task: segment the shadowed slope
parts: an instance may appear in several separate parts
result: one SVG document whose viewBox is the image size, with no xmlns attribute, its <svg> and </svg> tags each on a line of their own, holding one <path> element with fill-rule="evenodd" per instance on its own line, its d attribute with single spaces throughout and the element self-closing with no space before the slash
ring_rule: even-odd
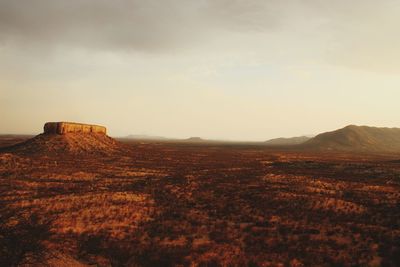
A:
<svg viewBox="0 0 400 267">
<path fill-rule="evenodd" d="M 400 128 L 383 128 L 351 125 L 344 128 L 334 131 L 320 134 L 303 144 L 302 147 L 321 150 L 357 151 L 374 152 L 382 151 L 387 152 L 400 152 Z"/>
</svg>

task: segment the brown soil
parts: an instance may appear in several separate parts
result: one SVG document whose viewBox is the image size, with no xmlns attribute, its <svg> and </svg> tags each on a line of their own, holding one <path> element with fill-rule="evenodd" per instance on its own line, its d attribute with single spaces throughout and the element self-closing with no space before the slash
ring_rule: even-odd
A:
<svg viewBox="0 0 400 267">
<path fill-rule="evenodd" d="M 0 154 L 0 241 L 2 266 L 8 266 L 12 260 L 41 266 L 45 263 L 56 266 L 254 266 L 400 266 L 400 155 L 301 152 L 279 151 L 253 145 L 134 142 L 122 145 L 113 140 L 78 136 L 59 136 L 52 138 L 41 135 Z"/>
</svg>

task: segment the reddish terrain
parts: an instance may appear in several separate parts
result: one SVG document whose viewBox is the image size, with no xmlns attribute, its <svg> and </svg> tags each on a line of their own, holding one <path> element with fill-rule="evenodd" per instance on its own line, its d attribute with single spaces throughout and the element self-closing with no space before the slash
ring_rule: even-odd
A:
<svg viewBox="0 0 400 267">
<path fill-rule="evenodd" d="M 134 142 L 121 144 L 105 139 L 98 142 L 105 144 L 103 153 L 87 153 L 90 146 L 75 144 L 76 139 L 70 138 L 71 147 L 64 147 L 65 154 L 56 149 L 46 153 L 55 143 L 65 145 L 65 140 L 36 140 L 0 152 L 0 183 L 1 219 L 0 232 L 1 266 L 31 263 L 41 266 L 46 263 L 55 266 L 212 266 L 400 266 L 400 155 L 394 155 L 279 151 L 259 145 L 203 143 Z M 13 144 L 11 139 L 2 139 L 3 146 Z"/>
</svg>

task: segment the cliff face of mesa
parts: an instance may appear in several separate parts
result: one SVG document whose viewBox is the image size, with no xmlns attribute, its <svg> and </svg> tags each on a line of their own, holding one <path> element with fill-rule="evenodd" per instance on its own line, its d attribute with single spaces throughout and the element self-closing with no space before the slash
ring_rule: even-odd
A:
<svg viewBox="0 0 400 267">
<path fill-rule="evenodd" d="M 77 123 L 69 122 L 47 122 L 44 126 L 44 133 L 47 134 L 61 134 L 59 135 L 70 133 L 93 133 L 106 134 L 106 127 L 95 125 Z"/>
</svg>

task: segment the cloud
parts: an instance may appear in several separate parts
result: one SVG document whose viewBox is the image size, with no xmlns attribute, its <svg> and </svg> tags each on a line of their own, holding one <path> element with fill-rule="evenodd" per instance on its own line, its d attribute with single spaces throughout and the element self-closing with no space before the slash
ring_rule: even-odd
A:
<svg viewBox="0 0 400 267">
<path fill-rule="evenodd" d="M 206 54 L 213 50 L 207 44 L 218 39 L 220 49 L 237 47 L 237 39 L 247 40 L 248 47 L 243 47 L 244 41 L 241 41 L 241 51 L 252 50 L 261 39 L 260 46 L 264 45 L 264 50 L 258 49 L 259 56 L 276 54 L 276 47 L 283 51 L 292 51 L 312 57 L 310 61 L 378 71 L 397 72 L 400 68 L 400 33 L 398 27 L 400 23 L 400 3 L 394 0 L 375 1 L 371 0 L 337 1 L 311 0 L 307 1 L 291 0 L 286 1 L 270 0 L 162 0 L 82 0 L 78 1 L 62 0 L 0 0 L 0 45 L 12 47 L 34 47 L 46 52 L 53 48 L 64 47 L 82 48 L 91 51 L 131 52 L 136 51 L 151 53 L 158 52 L 181 51 L 187 48 L 200 47 L 196 53 Z M 235 34 L 242 34 L 238 37 L 230 38 Z"/>
<path fill-rule="evenodd" d="M 320 21 L 320 28 L 321 32 L 329 32 L 330 37 L 329 42 L 325 47 L 326 53 L 326 61 L 331 64 L 360 69 L 379 72 L 398 72 L 400 69 L 400 31 L 398 26 L 400 23 L 400 2 L 391 0 L 380 1 L 366 0 L 356 0 L 354 1 L 337 1 L 333 2 L 323 1 L 315 1 L 314 5 L 308 7 L 311 16 Z"/>
<path fill-rule="evenodd" d="M 116 48 L 131 49 L 155 49 L 160 46 L 168 45 L 165 36 L 172 35 L 173 24 L 179 19 L 178 11 L 165 8 L 161 9 L 154 4 L 142 4 L 138 1 L 106 1 L 102 0 L 90 1 L 77 1 L 39 0 L 34 2 L 30 1 L 2 1 L 0 5 L 0 32 L 4 41 L 19 42 L 30 42 L 43 45 L 67 45 L 82 46 L 95 49 L 99 48 L 110 49 Z M 176 21 L 171 21 L 168 17 L 172 17 Z M 162 15 L 162 12 L 168 14 L 167 16 Z"/>
<path fill-rule="evenodd" d="M 79 1 L 57 0 L 38 0 L 34 1 L 12 0 L 1 0 L 0 5 L 0 37 L 3 42 L 30 42 L 43 45 L 70 45 L 106 49 L 147 50 L 161 50 L 183 45 L 188 42 L 197 41 L 206 35 L 224 28 L 228 29 L 259 27 L 269 21 L 269 16 L 265 16 L 263 1 L 228 1 L 224 0 L 190 1 L 166 0 L 160 1 L 148 0 L 144 1 L 134 0 L 85 0 Z"/>
</svg>

